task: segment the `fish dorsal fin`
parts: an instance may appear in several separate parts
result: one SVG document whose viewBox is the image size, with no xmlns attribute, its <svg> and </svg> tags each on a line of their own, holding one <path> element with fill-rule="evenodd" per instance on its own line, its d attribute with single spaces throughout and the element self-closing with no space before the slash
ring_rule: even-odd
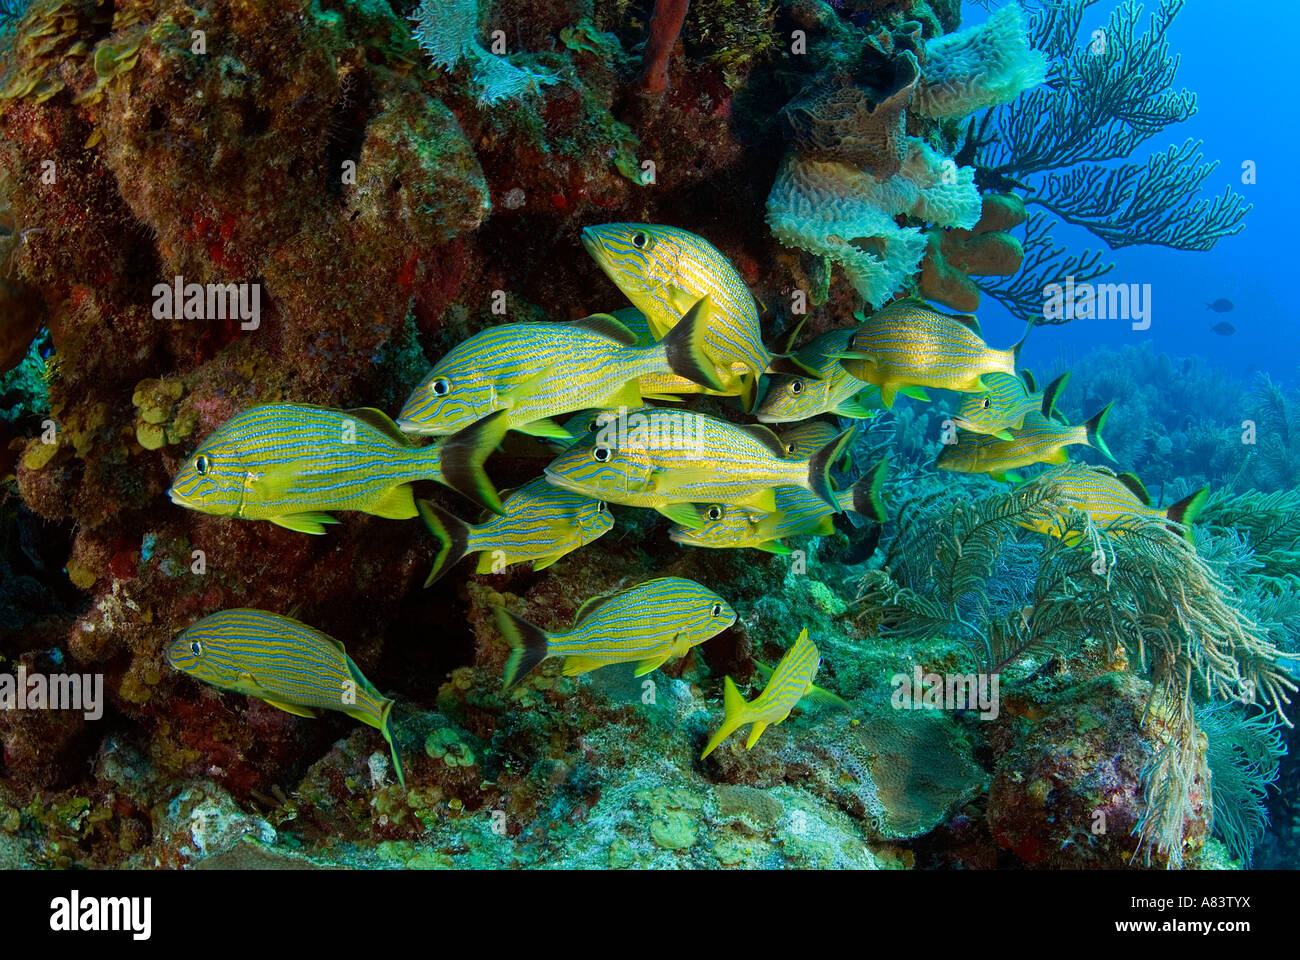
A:
<svg viewBox="0 0 1300 960">
<path fill-rule="evenodd" d="M 376 408 L 365 407 L 348 409 L 343 411 L 346 416 L 365 423 L 373 428 L 389 439 L 404 447 L 408 447 L 412 445 L 408 436 L 401 431 L 393 420 L 386 413 Z"/>
<path fill-rule="evenodd" d="M 1127 487 L 1141 503 L 1149 507 L 1152 501 L 1149 493 L 1140 479 L 1134 474 L 1130 472 L 1118 474 L 1117 479 Z"/>
<path fill-rule="evenodd" d="M 614 317 L 608 314 L 595 314 L 590 316 L 571 321 L 569 325 L 583 329 L 607 338 L 622 346 L 629 347 L 637 345 L 638 341 L 637 335 L 625 325 Z"/>
<path fill-rule="evenodd" d="M 623 590 L 614 590 L 608 593 L 599 594 L 588 599 L 580 606 L 575 614 L 574 624 L 575 628 L 590 617 L 594 613 L 608 602 L 621 594 Z"/>
<path fill-rule="evenodd" d="M 778 458 L 786 458 L 785 446 L 777 435 L 770 429 L 760 424 L 749 424 L 747 425 L 735 425 L 741 430 L 745 432 L 763 444 Z"/>
<path fill-rule="evenodd" d="M 977 335 L 982 337 L 982 333 L 978 319 L 972 314 L 949 314 L 950 318 L 958 322 Z"/>
<path fill-rule="evenodd" d="M 1027 394 L 1031 394 L 1038 393 L 1035 378 L 1028 369 L 1020 371 L 1020 376 L 1025 386 Z"/>
</svg>

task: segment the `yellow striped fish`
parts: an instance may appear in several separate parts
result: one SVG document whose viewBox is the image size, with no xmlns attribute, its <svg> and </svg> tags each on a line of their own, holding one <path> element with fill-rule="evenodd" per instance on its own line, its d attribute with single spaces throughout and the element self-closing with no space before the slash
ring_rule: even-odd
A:
<svg viewBox="0 0 1300 960">
<path fill-rule="evenodd" d="M 251 408 L 228 421 L 205 440 L 183 464 L 167 494 L 174 503 L 203 513 L 269 521 L 289 529 L 314 534 L 324 533 L 324 525 L 337 522 L 327 511 L 358 511 L 389 518 L 406 519 L 417 516 L 411 484 L 422 479 L 433 479 L 498 512 L 502 505 L 482 465 L 506 432 L 500 417 L 486 418 L 435 446 L 415 447 L 382 411 L 370 408 L 343 410 L 300 404 L 274 404 Z"/>
<path fill-rule="evenodd" d="M 407 400 L 397 420 L 401 429 L 410 433 L 449 435 L 496 411 L 505 411 L 509 428 L 531 435 L 558 438 L 568 437 L 551 417 L 591 407 L 641 404 L 637 378 L 649 374 L 671 374 L 719 389 L 712 361 L 705 353 L 707 301 L 693 302 L 661 342 L 639 345 L 633 332 L 609 315 L 599 314 L 571 322 L 513 323 L 490 328 L 462 343 L 440 360 Z"/>
<path fill-rule="evenodd" d="M 926 386 L 968 393 L 988 391 L 981 375 L 999 372 L 1014 376 L 1016 359 L 1025 340 L 1006 350 L 991 349 L 983 340 L 973 316 L 942 314 L 921 300 L 909 299 L 893 302 L 862 321 L 848 350 L 840 353 L 846 370 L 859 379 L 880 387 L 883 406 L 891 409 L 899 392 L 926 400 Z"/>
<path fill-rule="evenodd" d="M 714 390 L 684 377 L 669 373 L 655 373 L 641 376 L 637 381 L 643 399 L 651 399 L 675 401 L 682 395 L 703 394 L 721 396 L 728 395 L 725 390 Z M 635 308 L 623 308 L 609 314 L 629 329 L 637 338 L 639 344 L 644 345 L 655 343 L 656 338 L 644 313 Z"/>
<path fill-rule="evenodd" d="M 792 551 L 780 541 L 785 537 L 804 535 L 828 536 L 834 533 L 831 510 L 818 496 L 799 488 L 783 487 L 775 491 L 776 512 L 765 515 L 757 514 L 719 504 L 699 508 L 699 524 L 697 529 L 679 524 L 670 530 L 670 539 L 683 545 L 713 548 L 752 548 L 783 555 Z M 854 484 L 836 495 L 842 510 L 854 512 L 878 523 L 885 523 L 886 515 L 880 495 L 889 462 L 882 461 Z"/>
<path fill-rule="evenodd" d="M 1035 480 L 1055 484 L 1059 491 L 1059 502 L 1065 506 L 1089 514 L 1096 524 L 1106 526 L 1131 517 L 1165 518 L 1172 524 L 1191 525 L 1208 500 L 1209 488 L 1204 487 L 1164 509 L 1152 506 L 1151 497 L 1140 480 L 1132 473 L 1116 474 L 1104 467 L 1090 467 L 1082 464 L 1067 466 L 1058 471 L 1044 474 Z M 1021 526 L 1051 536 L 1061 537 L 1063 517 L 1059 510 L 1046 508 L 1021 522 Z M 1081 537 L 1076 533 L 1065 534 L 1066 543 L 1077 542 Z M 1180 531 L 1190 541 L 1190 529 Z"/>
<path fill-rule="evenodd" d="M 758 379 L 772 368 L 773 355 L 762 341 L 757 307 L 751 294 L 729 261 L 710 242 L 676 227 L 634 223 L 610 223 L 583 228 L 581 240 L 588 253 L 633 305 L 645 314 L 656 337 L 663 337 L 676 319 L 704 296 L 710 302 L 710 319 L 706 350 L 716 365 L 725 393 L 742 397 L 746 410 L 754 410 Z"/>
<path fill-rule="evenodd" d="M 398 781 L 405 787 L 404 771 L 393 736 L 391 713 L 394 701 L 381 695 L 351 660 L 340 642 L 299 621 L 264 610 L 241 608 L 218 612 L 201 619 L 177 636 L 166 649 L 167 662 L 175 669 L 224 690 L 246 694 L 297 716 L 317 717 L 316 709 L 338 710 L 379 730 L 390 746 Z"/>
<path fill-rule="evenodd" d="M 859 380 L 848 371 L 836 353 L 846 348 L 851 340 L 851 331 L 837 330 L 820 335 L 794 354 L 802 363 L 817 374 L 820 379 L 784 374 L 773 376 L 755 417 L 762 423 L 782 423 L 805 420 L 826 412 L 855 419 L 868 419 L 874 417 L 881 405 L 881 393 L 878 387 Z"/>
<path fill-rule="evenodd" d="M 787 427 L 779 432 L 779 437 L 782 442 L 787 457 L 795 459 L 807 458 L 838 436 L 841 431 L 837 424 L 827 419 L 817 419 Z"/>
<path fill-rule="evenodd" d="M 498 626 L 512 648 L 504 673 L 505 687 L 510 688 L 546 657 L 564 656 L 563 675 L 574 676 L 614 663 L 637 662 L 636 677 L 653 671 L 672 658 L 683 656 L 692 648 L 735 624 L 736 614 L 724 599 L 695 581 L 673 576 L 647 581 L 608 598 L 594 597 L 581 607 L 570 630 L 548 634 L 500 606 L 495 609 Z"/>
<path fill-rule="evenodd" d="M 830 477 L 834 463 L 847 448 L 854 432 L 846 431 L 806 460 L 790 460 L 779 438 L 762 425 L 741 425 L 685 410 L 652 408 L 639 412 L 609 411 L 603 428 L 589 443 L 576 446 L 553 461 L 544 471 L 548 481 L 559 487 L 612 503 L 653 508 L 687 527 L 699 523 L 691 503 L 724 503 L 772 514 L 776 508 L 774 487 L 793 486 L 811 490 L 835 511 L 840 509 Z"/>
<path fill-rule="evenodd" d="M 612 529 L 613 521 L 607 506 L 602 502 L 555 487 L 540 477 L 519 488 L 504 500 L 502 514 L 473 527 L 437 505 L 425 500 L 416 501 L 420 515 L 441 546 L 425 584 L 426 588 L 469 553 L 480 553 L 476 573 L 500 572 L 507 565 L 532 561 L 534 570 L 543 570 L 571 551 L 595 540 Z"/>
<path fill-rule="evenodd" d="M 1026 416 L 1038 413 L 1049 422 L 1056 417 L 1056 403 L 1070 376 L 1069 372 L 1063 374 L 1046 387 L 1042 393 L 1035 392 L 1033 380 L 1028 371 L 1022 371 L 1018 377 L 1002 373 L 987 373 L 981 377 L 989 392 L 983 394 L 966 394 L 952 420 L 959 428 L 968 432 L 994 436 L 1004 440 L 1012 440 L 1012 430 L 1024 428 Z"/>
<path fill-rule="evenodd" d="M 1083 425 L 1074 426 L 1057 424 L 1036 413 L 1026 416 L 1024 428 L 1016 432 L 1011 440 L 1002 440 L 994 436 L 959 432 L 956 444 L 946 444 L 935 462 L 938 469 L 967 473 L 986 473 L 999 481 L 1007 479 L 1012 469 L 1037 463 L 1061 464 L 1069 460 L 1065 448 L 1071 445 L 1088 445 L 1098 450 L 1110 459 L 1114 459 L 1100 434 L 1111 409 L 1110 403 Z"/>
<path fill-rule="evenodd" d="M 768 726 L 782 723 L 805 696 L 844 707 L 850 706 L 838 696 L 814 686 L 813 682 L 820 665 L 820 653 L 809 637 L 806 627 L 771 672 L 765 688 L 752 702 L 746 702 L 729 675 L 724 680 L 724 721 L 709 741 L 701 756 L 702 761 L 737 729 L 746 724 L 753 724 L 746 742 L 746 749 L 751 749 Z"/>
</svg>

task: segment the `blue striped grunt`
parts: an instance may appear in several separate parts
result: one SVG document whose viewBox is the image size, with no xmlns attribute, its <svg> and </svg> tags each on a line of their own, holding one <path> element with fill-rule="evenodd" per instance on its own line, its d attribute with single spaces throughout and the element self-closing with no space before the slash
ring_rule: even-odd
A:
<svg viewBox="0 0 1300 960">
<path fill-rule="evenodd" d="M 848 371 L 835 353 L 848 347 L 853 331 L 837 330 L 820 335 L 794 354 L 803 364 L 819 375 L 819 379 L 780 373 L 772 377 L 766 393 L 756 413 L 756 418 L 762 423 L 782 423 L 800 421 L 828 412 L 855 419 L 868 419 L 874 417 L 881 406 L 880 388 L 859 380 Z"/>
<path fill-rule="evenodd" d="M 779 431 L 779 436 L 788 458 L 801 459 L 809 457 L 841 433 L 839 425 L 828 418 L 812 420 L 806 422 L 788 426 Z"/>
<path fill-rule="evenodd" d="M 633 332 L 609 315 L 599 314 L 570 322 L 512 323 L 490 328 L 463 342 L 441 359 L 407 400 L 398 418 L 399 428 L 410 433 L 449 435 L 496 411 L 505 411 L 509 428 L 536 436 L 564 439 L 567 435 L 551 417 L 593 407 L 641 404 L 637 378 L 647 374 L 671 374 L 719 389 L 712 361 L 704 354 L 708 301 L 692 302 L 660 343 L 639 344 Z"/>
<path fill-rule="evenodd" d="M 921 300 L 907 299 L 893 302 L 863 321 L 854 335 L 851 346 L 840 355 L 846 369 L 857 378 L 880 387 L 883 406 L 891 409 L 899 392 L 926 400 L 925 387 L 948 389 L 965 393 L 987 391 L 982 374 L 999 372 L 1014 376 L 1016 359 L 1025 339 L 1005 351 L 991 348 L 983 341 L 973 316 L 943 314 Z"/>
<path fill-rule="evenodd" d="M 1059 504 L 1088 514 L 1097 525 L 1106 526 L 1131 517 L 1165 518 L 1172 524 L 1190 525 L 1208 500 L 1209 487 L 1203 487 L 1167 508 L 1154 507 L 1150 496 L 1142 482 L 1132 473 L 1115 474 L 1107 468 L 1075 464 L 1037 478 L 1057 487 Z M 1026 518 L 1020 526 L 1051 536 L 1062 537 L 1064 516 L 1061 511 L 1045 507 Z M 1082 539 L 1077 532 L 1066 532 L 1064 536 L 1067 543 Z M 1190 541 L 1190 531 L 1185 529 L 1181 533 Z"/>
<path fill-rule="evenodd" d="M 637 662 L 637 677 L 655 670 L 671 658 L 684 656 L 689 650 L 735 624 L 736 615 L 728 603 L 712 591 L 694 581 L 673 576 L 647 581 L 607 598 L 594 597 L 579 609 L 572 629 L 548 634 L 502 607 L 496 607 L 497 624 L 512 648 L 504 673 L 505 688 L 512 686 L 546 657 L 564 656 L 563 675 L 574 676 L 614 663 Z"/>
<path fill-rule="evenodd" d="M 437 505 L 424 500 L 417 501 L 417 507 L 429 530 L 439 541 L 440 549 L 425 585 L 429 586 L 467 554 L 480 553 L 476 573 L 498 572 L 510 564 L 532 561 L 534 570 L 540 570 L 554 563 L 569 552 L 597 539 L 613 527 L 613 519 L 605 503 L 552 486 L 543 478 L 537 478 L 511 493 L 504 501 L 502 514 L 477 525 L 469 525 Z"/>
<path fill-rule="evenodd" d="M 211 614 L 182 631 L 165 649 L 171 667 L 221 689 L 252 696 L 289 713 L 305 717 L 317 717 L 316 709 L 338 710 L 379 730 L 390 746 L 398 781 L 405 787 L 404 772 L 392 731 L 391 712 L 394 701 L 381 695 L 357 667 L 337 640 L 294 619 L 260 609 L 238 608 Z"/>
<path fill-rule="evenodd" d="M 774 356 L 762 342 L 758 311 L 752 295 L 730 262 L 709 242 L 687 231 L 668 226 L 632 223 L 609 223 L 583 228 L 581 240 L 589 254 L 634 306 L 644 313 L 656 338 L 664 336 L 676 318 L 705 296 L 711 305 L 706 351 L 714 361 L 727 394 L 741 396 L 746 410 L 754 410 L 759 377 L 772 370 Z"/>
<path fill-rule="evenodd" d="M 771 514 L 776 510 L 774 488 L 791 485 L 812 491 L 837 512 L 840 508 L 829 476 L 835 462 L 849 445 L 853 431 L 846 431 L 809 458 L 791 461 L 778 437 L 762 425 L 741 425 L 685 410 L 651 408 L 635 413 L 608 411 L 604 428 L 588 443 L 576 446 L 554 460 L 545 470 L 546 478 L 556 486 L 613 503 L 652 508 L 689 527 L 699 521 L 690 503 L 725 503 Z"/>
<path fill-rule="evenodd" d="M 699 509 L 699 526 L 695 528 L 678 524 L 670 532 L 670 539 L 682 545 L 716 548 L 753 548 L 776 554 L 788 554 L 792 550 L 781 542 L 784 537 L 803 535 L 831 535 L 834 531 L 832 511 L 820 498 L 808 491 L 792 487 L 782 487 L 775 491 L 776 512 L 766 515 L 757 514 L 719 504 L 708 505 Z M 842 510 L 854 512 L 878 523 L 885 522 L 886 516 L 880 493 L 887 472 L 888 460 L 882 460 L 850 487 L 835 494 Z"/>
<path fill-rule="evenodd" d="M 1038 414 L 1026 415 L 1024 428 L 1016 432 L 1012 440 L 1002 440 L 994 436 L 959 432 L 956 443 L 945 445 L 935 463 L 939 469 L 967 473 L 987 473 L 997 480 L 1007 479 L 1009 470 L 1038 463 L 1061 464 L 1069 460 L 1065 448 L 1071 445 L 1089 445 L 1114 460 L 1100 435 L 1112 406 L 1108 405 L 1082 425 L 1074 426 L 1057 424 Z"/>
<path fill-rule="evenodd" d="M 168 493 L 174 503 L 204 513 L 270 521 L 288 529 L 315 534 L 324 533 L 324 524 L 337 522 L 327 511 L 357 511 L 402 520 L 417 516 L 411 483 L 432 478 L 497 511 L 500 501 L 482 465 L 506 431 L 500 418 L 488 418 L 433 446 L 415 447 L 383 412 L 372 408 L 341 410 L 301 404 L 274 404 L 251 408 L 229 420 L 206 439 L 182 465 Z"/>
<path fill-rule="evenodd" d="M 681 395 L 703 394 L 721 396 L 729 395 L 722 389 L 712 389 L 682 376 L 670 373 L 655 373 L 641 376 L 637 381 L 643 399 L 676 401 Z M 634 307 L 614 311 L 609 314 L 629 328 L 637 338 L 639 344 L 644 345 L 656 342 L 656 338 L 644 313 Z"/>
<path fill-rule="evenodd" d="M 989 392 L 982 394 L 966 394 L 953 418 L 957 427 L 969 432 L 994 436 L 1004 440 L 1013 439 L 1012 429 L 1022 429 L 1026 417 L 1037 412 L 1049 421 L 1056 416 L 1056 403 L 1070 376 L 1069 372 L 1063 374 L 1046 387 L 1041 394 L 1035 391 L 1032 378 L 1026 370 L 1019 377 L 1003 373 L 987 373 L 981 377 Z"/>
<path fill-rule="evenodd" d="M 700 759 L 704 759 L 741 726 L 752 723 L 745 749 L 751 749 L 768 725 L 783 723 L 802 698 L 807 697 L 844 707 L 850 706 L 836 695 L 815 686 L 813 682 L 821 662 L 820 653 L 804 628 L 794 645 L 785 653 L 772 671 L 762 692 L 752 702 L 746 702 L 729 676 L 724 679 L 724 721 L 709 741 Z"/>
</svg>

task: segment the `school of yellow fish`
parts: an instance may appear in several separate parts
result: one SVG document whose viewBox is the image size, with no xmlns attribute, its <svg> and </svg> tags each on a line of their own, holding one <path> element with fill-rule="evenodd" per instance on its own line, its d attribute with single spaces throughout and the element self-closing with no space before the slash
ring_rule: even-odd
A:
<svg viewBox="0 0 1300 960">
<path fill-rule="evenodd" d="M 582 245 L 633 306 L 568 322 L 505 323 L 480 332 L 438 360 L 395 418 L 373 408 L 337 410 L 301 403 L 250 407 L 213 432 L 182 465 L 168 493 L 175 504 L 206 513 L 272 522 L 303 533 L 321 534 L 343 509 L 403 520 L 419 515 L 439 544 L 426 587 L 469 554 L 478 554 L 476 573 L 494 573 L 524 561 L 541 570 L 612 529 L 609 504 L 652 509 L 671 519 L 670 539 L 682 545 L 789 553 L 786 537 L 832 534 L 837 513 L 884 524 L 885 461 L 841 489 L 831 475 L 844 462 L 855 431 L 838 429 L 836 417 L 869 420 L 904 396 L 926 401 L 928 387 L 962 393 L 961 404 L 946 429 L 937 468 L 1015 481 L 1019 467 L 1066 463 L 1069 445 L 1088 445 L 1111 457 L 1101 436 L 1110 407 L 1073 426 L 1055 411 L 1065 375 L 1039 392 L 1031 375 L 1016 368 L 1022 342 L 1003 350 L 986 345 L 974 316 L 946 314 L 917 299 L 896 300 L 850 328 L 821 334 L 799 349 L 770 349 L 761 339 L 758 306 L 731 263 L 705 239 L 673 227 L 615 222 L 584 229 Z M 390 743 L 399 780 L 405 781 L 390 722 L 391 703 L 370 685 L 336 641 L 289 617 L 241 609 L 212 615 L 184 631 L 167 649 L 171 666 L 216 686 L 260 698 L 279 708 L 311 717 L 313 708 L 341 710 L 380 729 Z M 503 680 L 509 688 L 547 657 L 563 657 L 566 676 L 631 661 L 641 676 L 727 629 L 738 617 L 722 596 L 691 580 L 667 576 L 584 603 L 571 629 L 548 633 L 500 607 L 497 625 L 512 649 Z M 813 685 L 821 655 L 804 630 L 773 670 L 757 699 L 746 702 L 729 676 L 724 681 L 724 721 L 703 751 L 705 757 L 741 725 L 752 724 L 747 749 L 769 724 L 780 724 L 801 700 L 844 703 Z M 1058 485 L 1065 503 L 1103 523 L 1147 514 L 1189 524 L 1207 497 L 1204 489 L 1163 511 L 1154 507 L 1137 477 L 1079 464 Z M 539 476 L 501 499 L 484 464 L 513 430 L 552 459 Z M 477 524 L 412 494 L 418 480 L 434 480 L 456 490 L 489 511 Z M 742 423 L 686 409 L 682 398 L 697 394 L 735 398 L 756 423 Z M 1044 534 L 1061 536 L 1059 515 L 1024 524 Z M 441 438 L 421 446 L 416 435 Z"/>
</svg>

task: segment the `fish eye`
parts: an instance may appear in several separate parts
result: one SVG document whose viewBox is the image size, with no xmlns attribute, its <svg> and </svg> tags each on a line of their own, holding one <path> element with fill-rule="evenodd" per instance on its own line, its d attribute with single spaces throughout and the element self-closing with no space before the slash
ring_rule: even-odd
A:
<svg viewBox="0 0 1300 960">
<path fill-rule="evenodd" d="M 432 391 L 435 396 L 445 396 L 450 392 L 451 386 L 448 380 L 444 378 L 439 378 L 432 381 L 431 386 Z"/>
<path fill-rule="evenodd" d="M 713 505 L 708 509 L 707 516 L 709 520 L 716 521 L 722 519 L 723 511 L 721 507 L 717 505 Z"/>
<path fill-rule="evenodd" d="M 603 446 L 598 446 L 593 449 L 593 457 L 599 462 L 606 462 L 610 459 L 611 453 L 610 448 Z"/>
<path fill-rule="evenodd" d="M 990 399 L 987 397 L 985 397 L 982 403 L 982 408 L 986 410 L 990 408 Z"/>
<path fill-rule="evenodd" d="M 209 458 L 205 455 L 201 455 L 196 458 L 194 466 L 197 473 L 202 476 L 207 475 L 210 468 L 210 463 Z"/>
<path fill-rule="evenodd" d="M 600 429 L 601 424 L 599 422 L 599 417 L 590 423 L 589 428 L 589 432 L 594 433 L 598 433 Z"/>
<path fill-rule="evenodd" d="M 795 443 L 791 442 L 785 445 L 786 452 L 789 454 L 794 454 L 796 447 Z"/>
<path fill-rule="evenodd" d="M 196 656 L 202 656 L 202 644 L 196 640 L 191 642 L 190 647 L 191 652 Z"/>
<path fill-rule="evenodd" d="M 597 507 L 599 513 L 608 513 L 608 507 L 606 503 L 602 501 L 599 501 Z"/>
<path fill-rule="evenodd" d="M 721 614 L 721 604 L 715 603 L 712 607 L 711 612 L 712 617 L 719 617 Z"/>
<path fill-rule="evenodd" d="M 650 245 L 650 238 L 648 234 L 642 231 L 639 231 L 632 235 L 632 243 L 634 247 L 641 250 L 648 249 Z"/>
<path fill-rule="evenodd" d="M 792 394 L 797 395 L 803 391 L 804 385 L 803 381 L 795 378 L 790 385 L 790 390 Z"/>
</svg>

